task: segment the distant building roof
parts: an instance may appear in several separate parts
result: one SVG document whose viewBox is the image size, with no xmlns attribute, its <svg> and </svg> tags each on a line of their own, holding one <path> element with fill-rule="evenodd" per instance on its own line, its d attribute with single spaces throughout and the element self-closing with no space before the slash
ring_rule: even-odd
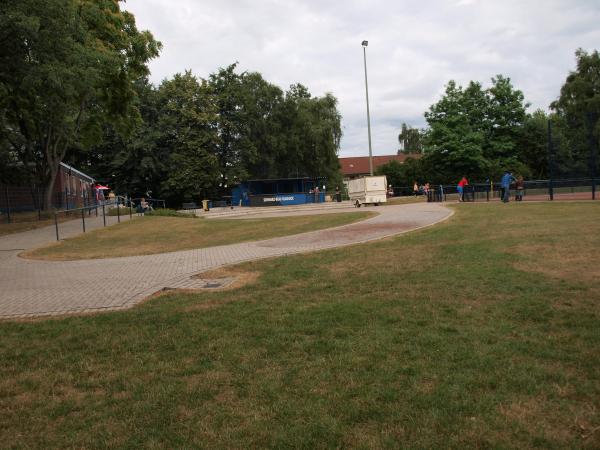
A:
<svg viewBox="0 0 600 450">
<path fill-rule="evenodd" d="M 354 175 L 369 174 L 369 159 L 368 155 L 363 157 L 351 157 L 339 158 L 342 174 L 347 176 Z M 422 154 L 402 154 L 396 155 L 389 155 L 373 156 L 373 169 L 374 171 L 380 166 L 388 163 L 393 160 L 404 163 L 407 158 L 419 159 Z"/>
</svg>

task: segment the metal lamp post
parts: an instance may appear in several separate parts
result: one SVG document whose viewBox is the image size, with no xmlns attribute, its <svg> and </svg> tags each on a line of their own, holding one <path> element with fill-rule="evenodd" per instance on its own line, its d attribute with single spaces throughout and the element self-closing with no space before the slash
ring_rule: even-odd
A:
<svg viewBox="0 0 600 450">
<path fill-rule="evenodd" d="M 366 95 L 367 114 L 368 128 L 368 133 L 369 155 L 369 163 L 370 175 L 373 176 L 372 148 L 371 141 L 370 113 L 369 108 L 368 84 L 367 75 L 366 52 L 366 48 L 368 45 L 367 39 L 362 41 L 364 60 L 365 81 Z"/>
</svg>

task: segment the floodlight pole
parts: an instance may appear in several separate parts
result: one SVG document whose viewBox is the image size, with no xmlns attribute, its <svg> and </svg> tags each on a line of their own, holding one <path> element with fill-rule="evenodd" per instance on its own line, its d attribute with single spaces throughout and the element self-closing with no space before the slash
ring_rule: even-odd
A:
<svg viewBox="0 0 600 450">
<path fill-rule="evenodd" d="M 367 45 L 368 47 L 368 41 L 362 41 L 364 60 L 365 81 L 366 95 L 367 114 L 368 128 L 368 134 L 369 156 L 369 165 L 370 175 L 373 176 L 372 148 L 371 141 L 370 113 L 369 108 L 368 84 L 367 75 L 366 50 Z"/>
</svg>

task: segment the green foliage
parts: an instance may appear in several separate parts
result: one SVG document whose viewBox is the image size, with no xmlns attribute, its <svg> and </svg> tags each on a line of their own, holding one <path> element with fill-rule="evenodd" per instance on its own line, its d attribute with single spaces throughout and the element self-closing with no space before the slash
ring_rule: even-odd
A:
<svg viewBox="0 0 600 450">
<path fill-rule="evenodd" d="M 412 188 L 414 181 L 421 183 L 428 181 L 428 174 L 425 172 L 423 164 L 418 159 L 408 158 L 403 163 L 393 160 L 385 164 L 378 167 L 376 171 L 376 175 L 385 175 L 388 183 L 395 187 L 404 187 L 409 186 Z"/>
<path fill-rule="evenodd" d="M 161 191 L 167 198 L 199 198 L 205 195 L 219 175 L 219 168 L 215 150 L 219 137 L 214 125 L 217 115 L 213 97 L 209 95 L 209 88 L 206 82 L 197 80 L 189 71 L 182 75 L 178 74 L 171 80 L 164 81 L 158 90 L 159 100 L 159 117 L 156 125 L 160 134 L 155 142 L 156 147 L 165 149 L 164 153 L 168 160 L 166 172 Z"/>
<path fill-rule="evenodd" d="M 328 178 L 330 185 L 341 184 L 337 154 L 341 137 L 341 118 L 337 109 L 337 100 L 331 94 L 312 98 L 306 86 L 294 85 L 284 94 L 281 89 L 263 79 L 259 73 L 237 73 L 234 64 L 210 74 L 208 80 L 199 79 L 190 72 L 176 75 L 155 88 L 143 81 L 136 84 L 142 121 L 128 138 L 122 137 L 113 126 L 106 127 L 103 142 L 88 153 L 80 166 L 89 166 L 93 175 L 114 185 L 117 190 L 141 194 L 151 189 L 154 197 L 164 198 L 175 204 L 188 200 L 218 197 L 229 194 L 232 186 L 243 179 L 306 176 L 323 176 Z M 74 151 L 73 158 L 79 157 Z"/>
<path fill-rule="evenodd" d="M 431 182 L 458 180 L 462 175 L 481 180 L 498 177 L 506 167 L 516 170 L 516 166 L 522 166 L 516 158 L 516 151 L 521 128 L 526 118 L 526 105 L 522 92 L 514 89 L 509 78 L 499 75 L 492 79 L 491 87 L 484 90 L 480 83 L 471 81 L 464 89 L 453 81 L 448 82 L 444 96 L 424 114 L 430 128 L 427 132 L 427 143 L 428 153 L 422 164 L 430 174 Z"/>
<path fill-rule="evenodd" d="M 400 149 L 397 154 L 404 153 L 408 154 L 415 153 L 419 154 L 423 152 L 423 131 L 418 129 L 413 128 L 409 126 L 405 123 L 402 123 L 401 130 L 398 139 L 400 145 Z"/>
<path fill-rule="evenodd" d="M 484 90 L 480 83 L 471 81 L 464 89 L 453 81 L 448 82 L 444 96 L 424 114 L 429 126 L 425 136 L 426 154 L 419 162 L 421 172 L 427 180 L 434 182 L 454 182 L 463 174 L 474 180 L 497 179 L 506 168 L 527 178 L 548 178 L 548 122 L 552 123 L 553 176 L 558 178 L 591 176 L 591 148 L 597 156 L 600 131 L 600 56 L 598 51 L 588 53 L 580 49 L 576 52 L 577 70 L 569 74 L 558 99 L 550 105 L 555 112 L 549 115 L 540 110 L 528 115 L 523 93 L 512 86 L 509 78 L 499 75 L 492 79 L 492 85 Z M 596 174 L 600 169 L 600 158 L 596 157 Z"/>
<path fill-rule="evenodd" d="M 121 11 L 117 0 L 90 1 L 86 0 L 23 0 L 2 3 L 0 7 L 0 99 L 0 130 L 2 141 L 10 144 L 10 149 L 24 166 L 31 167 L 35 178 L 42 181 L 46 187 L 47 203 L 49 201 L 59 164 L 70 147 L 84 149 L 101 138 L 103 125 L 111 121 L 120 132 L 131 129 L 139 115 L 135 106 L 134 81 L 149 74 L 146 63 L 158 54 L 160 45 L 149 32 L 137 30 L 133 15 L 125 11 Z"/>
<path fill-rule="evenodd" d="M 591 167 L 589 163 L 591 147 L 594 147 L 597 156 L 600 131 L 600 55 L 597 50 L 589 53 L 579 48 L 576 52 L 577 64 L 577 69 L 569 74 L 561 90 L 560 96 L 551 106 L 558 117 L 556 130 L 567 143 L 568 151 L 557 158 L 555 170 L 560 174 L 589 173 Z M 596 174 L 600 163 L 596 155 Z"/>
<path fill-rule="evenodd" d="M 479 83 L 471 82 L 466 89 L 456 85 L 455 81 L 450 81 L 446 88 L 445 95 L 425 113 L 425 117 L 430 127 L 427 134 L 428 151 L 427 155 L 428 163 L 434 170 L 433 182 L 459 179 L 463 174 L 484 173 L 486 169 L 486 163 L 483 153 L 486 135 L 486 111 L 488 100 Z"/>
</svg>

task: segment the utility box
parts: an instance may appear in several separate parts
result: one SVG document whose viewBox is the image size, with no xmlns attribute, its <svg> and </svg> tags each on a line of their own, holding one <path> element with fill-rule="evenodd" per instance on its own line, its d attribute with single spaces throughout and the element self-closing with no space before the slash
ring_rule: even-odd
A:
<svg viewBox="0 0 600 450">
<path fill-rule="evenodd" d="M 357 208 L 364 204 L 372 204 L 376 206 L 387 201 L 387 181 L 386 176 L 368 176 L 348 181 L 348 193 L 350 199 Z"/>
<path fill-rule="evenodd" d="M 202 200 L 203 210 L 205 211 L 209 211 L 209 200 Z"/>
</svg>

